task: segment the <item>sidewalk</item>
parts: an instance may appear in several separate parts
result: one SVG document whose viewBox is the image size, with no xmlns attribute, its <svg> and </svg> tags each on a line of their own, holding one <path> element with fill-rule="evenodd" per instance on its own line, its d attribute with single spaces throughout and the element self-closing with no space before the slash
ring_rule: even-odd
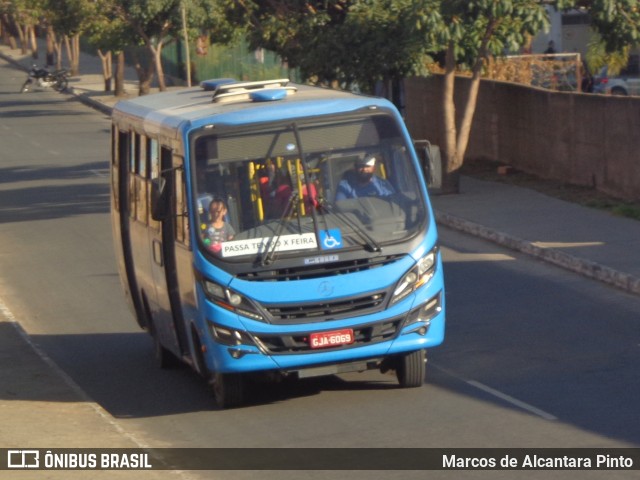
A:
<svg viewBox="0 0 640 480">
<path fill-rule="evenodd" d="M 442 225 L 474 235 L 522 252 L 585 276 L 607 283 L 630 293 L 640 294 L 640 221 L 614 216 L 609 213 L 553 198 L 525 188 L 462 177 L 461 195 L 433 196 L 432 200 L 438 222 Z"/>
</svg>

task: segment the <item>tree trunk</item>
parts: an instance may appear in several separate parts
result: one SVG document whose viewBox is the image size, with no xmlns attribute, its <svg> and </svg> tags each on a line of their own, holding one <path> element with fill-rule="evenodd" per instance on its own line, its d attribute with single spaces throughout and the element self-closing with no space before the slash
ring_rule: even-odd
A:
<svg viewBox="0 0 640 480">
<path fill-rule="evenodd" d="M 69 60 L 70 70 L 71 75 L 79 75 L 79 64 L 80 42 L 80 38 L 79 34 L 72 36 L 71 40 L 66 34 L 64 38 L 67 54 Z"/>
<path fill-rule="evenodd" d="M 159 41 L 157 47 L 150 46 L 151 53 L 152 53 L 155 64 L 155 68 L 158 76 L 158 87 L 161 92 L 166 91 L 166 83 L 163 70 L 161 54 L 162 50 L 162 41 Z"/>
<path fill-rule="evenodd" d="M 125 56 L 124 51 L 117 52 L 117 62 L 115 80 L 115 91 L 114 93 L 116 97 L 121 97 L 125 95 L 124 83 L 125 75 Z"/>
<path fill-rule="evenodd" d="M 153 61 L 149 62 L 145 68 L 139 60 L 138 56 L 134 53 L 135 68 L 136 70 L 139 82 L 139 95 L 145 95 L 150 93 L 151 89 L 151 84 L 154 76 L 155 70 L 155 62 Z"/>
<path fill-rule="evenodd" d="M 105 55 L 99 48 L 98 50 L 98 54 L 101 60 L 103 74 L 104 84 L 104 91 L 107 92 L 111 91 L 111 84 L 113 75 L 112 62 L 112 52 L 108 51 Z"/>
<path fill-rule="evenodd" d="M 3 14 L 1 17 L 2 27 L 2 34 L 3 42 L 7 45 L 12 49 L 16 49 L 17 45 L 15 35 L 15 25 L 11 21 L 7 14 Z"/>
<path fill-rule="evenodd" d="M 450 41 L 446 54 L 445 80 L 443 97 L 444 103 L 445 133 L 445 164 L 442 187 L 443 193 L 460 193 L 460 170 L 463 164 L 470 136 L 471 128 L 476 108 L 481 76 L 482 65 L 487 55 L 487 45 L 497 23 L 497 19 L 492 19 L 487 25 L 476 59 L 472 68 L 472 76 L 459 130 L 456 127 L 455 96 L 455 69 L 456 65 L 454 48 L 454 44 Z"/>
<path fill-rule="evenodd" d="M 63 52 L 62 44 L 62 40 L 60 40 L 55 43 L 56 59 L 56 66 L 57 70 L 62 68 L 62 50 Z"/>
<path fill-rule="evenodd" d="M 454 98 L 455 84 L 455 63 L 454 44 L 450 42 L 445 58 L 445 69 L 443 95 L 444 128 L 445 142 L 443 151 L 444 165 L 441 191 L 444 193 L 459 193 L 459 172 L 462 162 L 458 156 L 457 147 L 457 140 L 456 115 Z"/>
<path fill-rule="evenodd" d="M 28 52 L 27 37 L 27 31 L 28 27 L 27 25 L 23 25 L 17 24 L 17 29 L 19 36 L 19 37 L 21 52 L 25 56 Z"/>
<path fill-rule="evenodd" d="M 28 40 L 32 54 L 32 57 L 34 60 L 39 58 L 38 55 L 38 46 L 36 38 L 35 29 L 33 26 L 29 26 L 28 29 Z"/>
<path fill-rule="evenodd" d="M 80 34 L 76 34 L 72 40 L 72 45 L 74 54 L 73 58 L 73 62 L 71 66 L 72 73 L 77 76 L 80 72 Z"/>
<path fill-rule="evenodd" d="M 55 45 L 56 41 L 55 40 L 55 33 L 50 25 L 47 29 L 46 38 L 46 66 L 53 66 L 55 63 L 55 51 L 56 53 Z"/>
</svg>

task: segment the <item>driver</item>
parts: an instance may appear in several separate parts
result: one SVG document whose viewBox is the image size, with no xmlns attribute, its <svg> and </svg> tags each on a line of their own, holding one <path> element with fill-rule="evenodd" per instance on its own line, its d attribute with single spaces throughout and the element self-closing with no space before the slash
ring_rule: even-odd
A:
<svg viewBox="0 0 640 480">
<path fill-rule="evenodd" d="M 384 197 L 394 194 L 394 189 L 390 183 L 375 174 L 376 164 L 378 160 L 376 156 L 372 155 L 366 155 L 365 157 L 357 160 L 354 166 L 354 171 L 348 172 L 340 182 L 337 188 L 336 201 L 364 197 Z"/>
</svg>

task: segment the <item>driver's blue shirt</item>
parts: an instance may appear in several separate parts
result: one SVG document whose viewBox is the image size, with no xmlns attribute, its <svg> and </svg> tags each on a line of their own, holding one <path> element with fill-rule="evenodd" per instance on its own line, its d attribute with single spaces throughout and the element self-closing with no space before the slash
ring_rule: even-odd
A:
<svg viewBox="0 0 640 480">
<path fill-rule="evenodd" d="M 392 185 L 387 181 L 379 177 L 374 175 L 368 183 L 364 184 L 358 182 L 355 176 L 349 179 L 342 179 L 338 185 L 335 200 L 341 200 L 362 197 L 382 197 L 392 195 L 394 192 Z"/>
</svg>

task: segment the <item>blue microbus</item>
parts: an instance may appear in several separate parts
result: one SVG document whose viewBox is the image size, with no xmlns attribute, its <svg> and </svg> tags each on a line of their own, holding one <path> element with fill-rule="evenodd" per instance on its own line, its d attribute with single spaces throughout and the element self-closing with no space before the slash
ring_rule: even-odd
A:
<svg viewBox="0 0 640 480">
<path fill-rule="evenodd" d="M 425 349 L 440 344 L 444 339 L 445 305 L 441 255 L 423 167 L 397 109 L 385 99 L 292 83 L 285 79 L 251 82 L 221 79 L 203 82 L 199 87 L 180 89 L 119 102 L 112 114 L 112 225 L 121 281 L 139 325 L 153 336 L 158 363 L 164 368 L 177 360 L 184 361 L 211 382 L 217 404 L 223 408 L 242 404 L 247 377 L 262 374 L 299 378 L 369 370 L 395 371 L 401 387 L 421 387 L 425 374 Z"/>
</svg>

